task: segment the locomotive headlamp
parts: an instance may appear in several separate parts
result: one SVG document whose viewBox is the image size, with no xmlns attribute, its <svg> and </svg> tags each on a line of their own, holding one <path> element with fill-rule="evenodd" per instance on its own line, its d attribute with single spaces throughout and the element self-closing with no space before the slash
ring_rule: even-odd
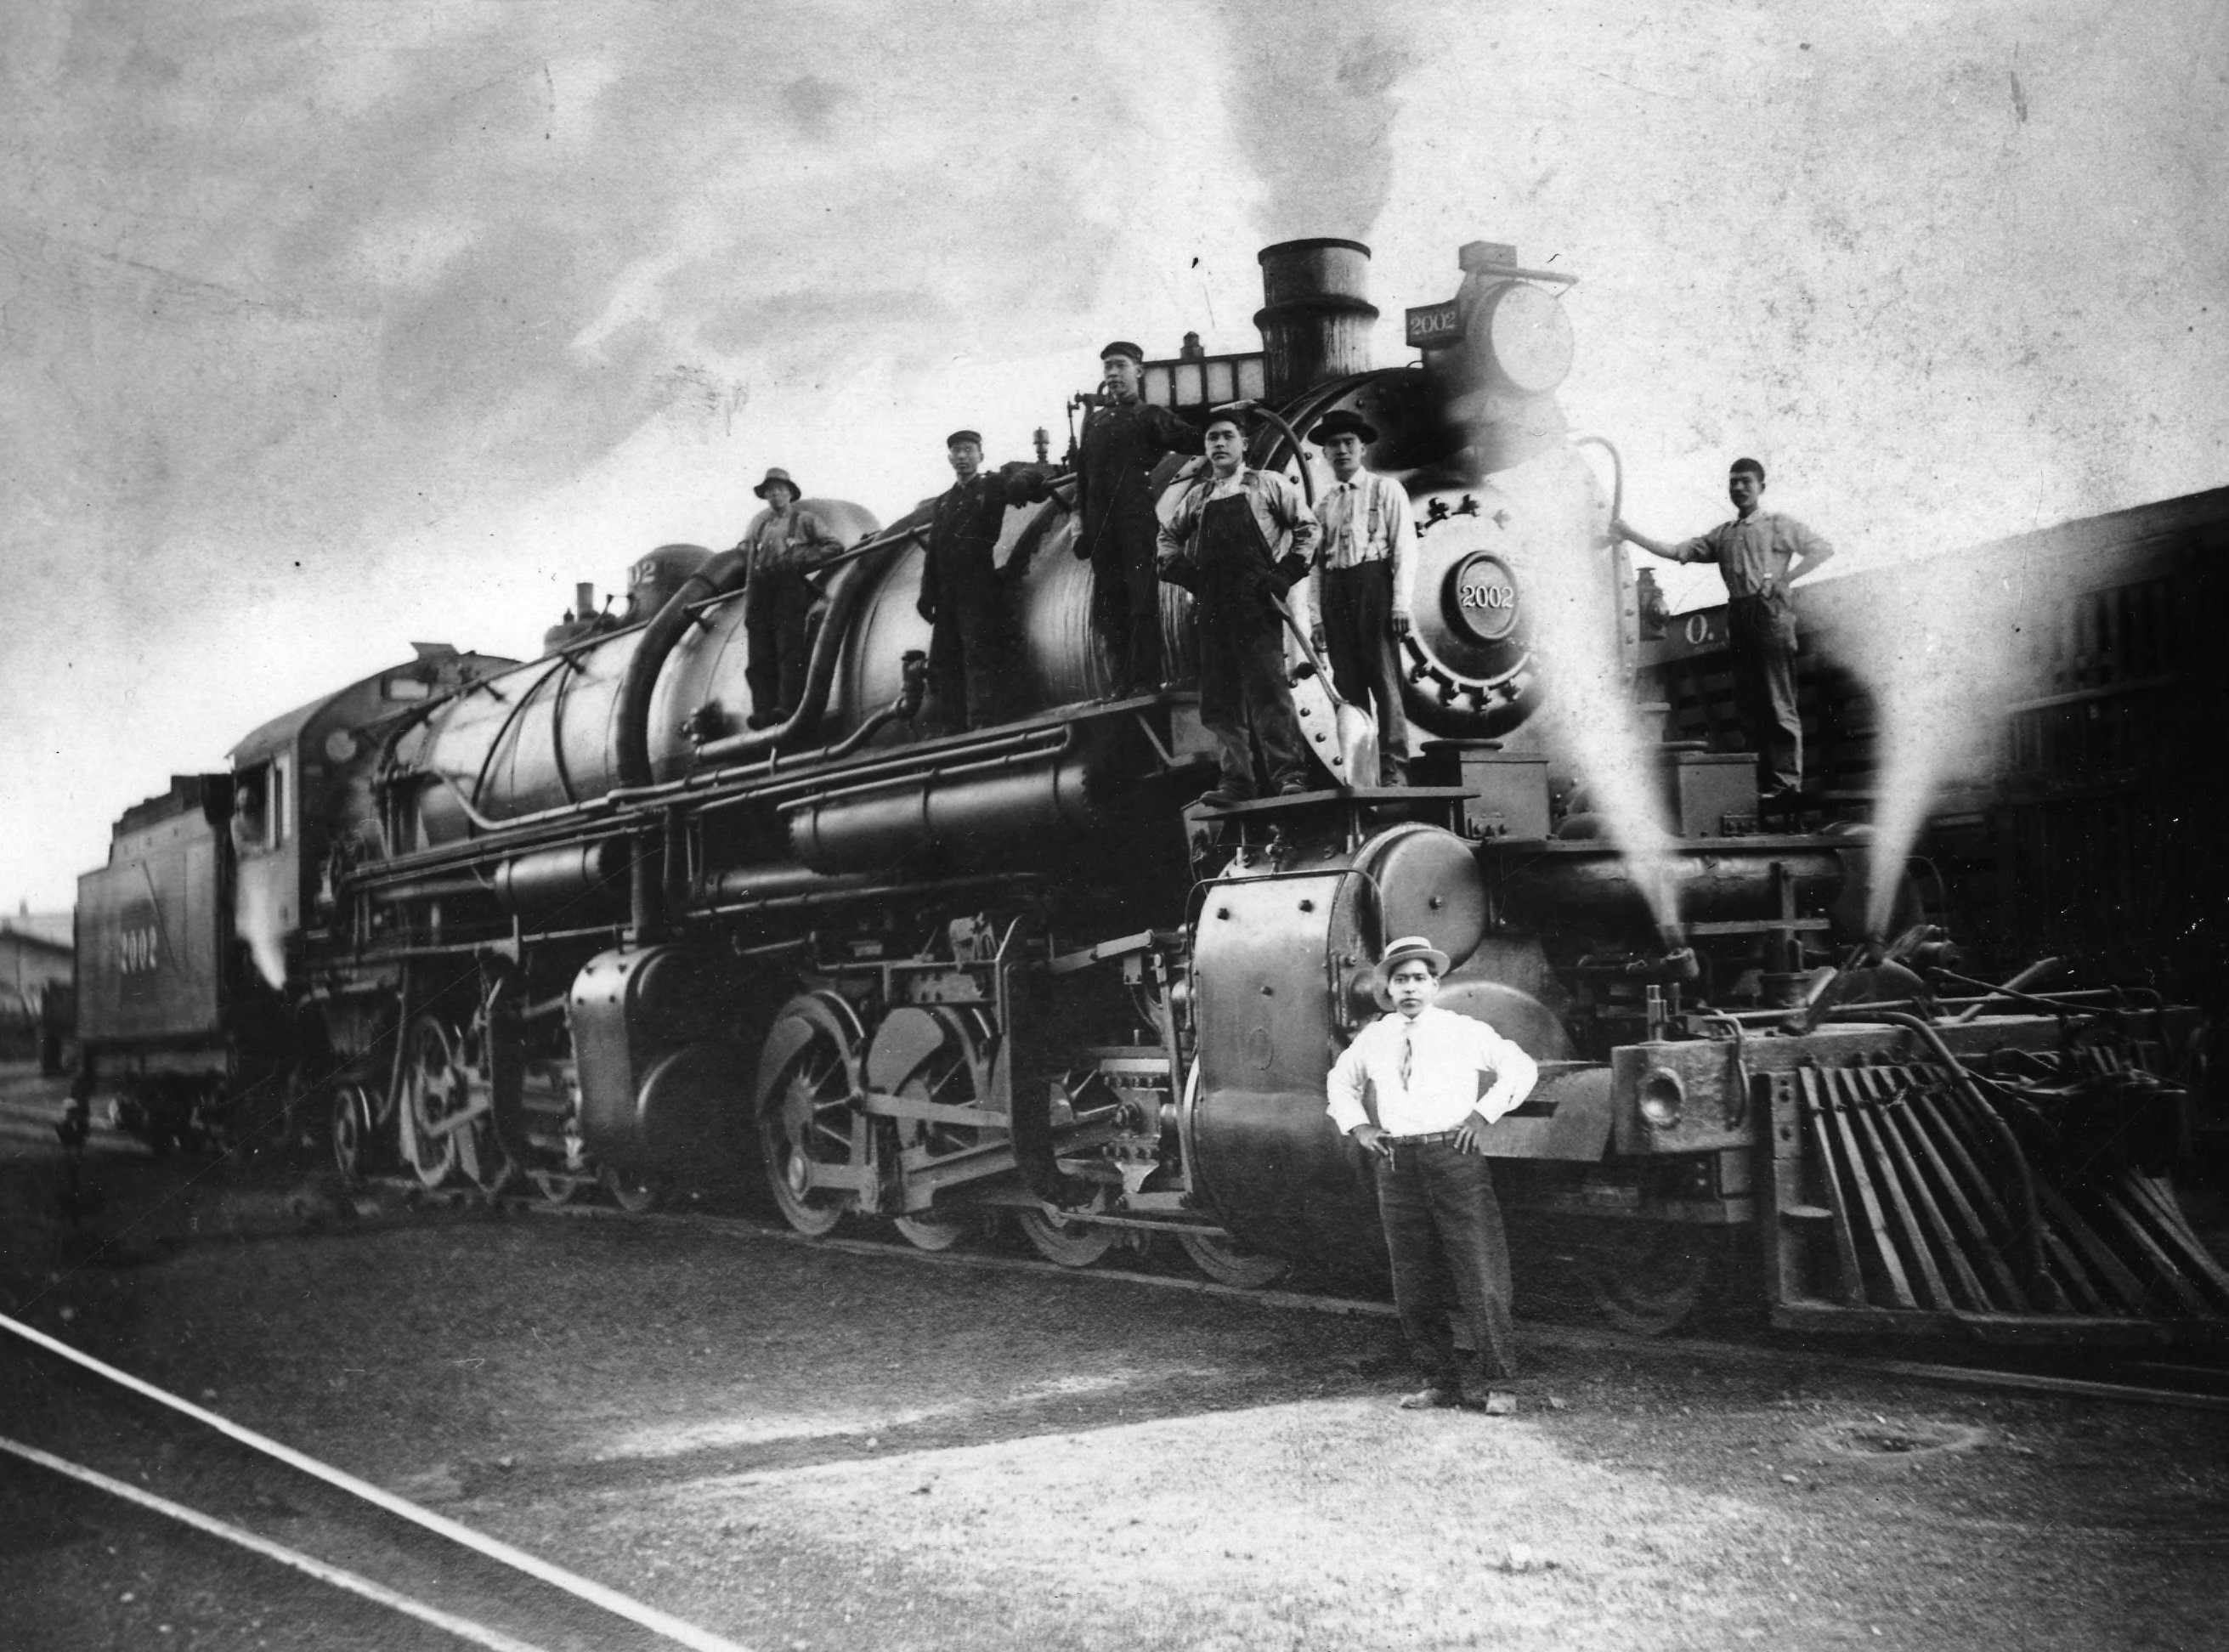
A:
<svg viewBox="0 0 2229 1652">
<path fill-rule="evenodd" d="M 1481 644 L 1501 643 L 1515 630 L 1519 617 L 1518 588 L 1513 572 L 1500 556 L 1481 550 L 1461 559 L 1449 571 L 1444 594 L 1444 605 L 1450 621 L 1463 634 Z"/>
<path fill-rule="evenodd" d="M 1470 348 L 1485 372 L 1526 395 L 1545 394 L 1561 384 L 1572 365 L 1576 341 L 1571 325 L 1558 299 L 1546 289 L 1524 282 L 1510 282 L 1490 290 L 1474 309 L 1467 328 Z"/>
<path fill-rule="evenodd" d="M 1639 1109 L 1644 1120 L 1653 1129 L 1667 1130 L 1678 1126 L 1684 1110 L 1685 1088 L 1680 1074 L 1669 1068 L 1661 1067 L 1652 1070 L 1641 1083 L 1637 1098 Z"/>
</svg>

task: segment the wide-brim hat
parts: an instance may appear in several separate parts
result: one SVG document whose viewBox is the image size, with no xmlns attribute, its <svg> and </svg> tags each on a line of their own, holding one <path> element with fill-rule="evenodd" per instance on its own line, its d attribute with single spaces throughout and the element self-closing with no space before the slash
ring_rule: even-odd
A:
<svg viewBox="0 0 2229 1652">
<path fill-rule="evenodd" d="M 1345 434 L 1354 434 L 1365 445 L 1375 443 L 1378 435 L 1377 429 L 1356 413 L 1342 408 L 1327 415 L 1309 432 L 1308 440 L 1320 446 L 1334 437 Z"/>
<path fill-rule="evenodd" d="M 769 487 L 777 483 L 788 486 L 793 497 L 801 497 L 801 490 L 786 470 L 777 467 L 770 467 L 761 482 L 751 491 L 758 497 L 764 498 Z"/>
<path fill-rule="evenodd" d="M 1427 936 L 1411 935 L 1399 938 L 1390 944 L 1377 966 L 1377 980 L 1381 986 L 1389 985 L 1392 972 L 1404 963 L 1422 959 L 1430 966 L 1436 978 L 1445 975 L 1451 965 L 1449 955 L 1433 946 Z"/>
</svg>

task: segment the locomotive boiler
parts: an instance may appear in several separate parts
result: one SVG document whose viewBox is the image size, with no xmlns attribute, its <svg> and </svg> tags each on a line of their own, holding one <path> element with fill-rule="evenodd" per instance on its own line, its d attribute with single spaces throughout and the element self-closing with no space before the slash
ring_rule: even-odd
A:
<svg viewBox="0 0 2229 1652">
<path fill-rule="evenodd" d="M 575 620 L 530 663 L 479 660 L 401 703 L 352 690 L 285 721 L 297 847 L 275 935 L 296 1109 L 315 1109 L 346 1173 L 389 1157 L 412 1176 L 646 1203 L 680 1178 L 748 1167 L 786 1221 L 810 1235 L 876 1218 L 928 1249 L 1005 1222 L 1063 1264 L 1166 1237 L 1223 1282 L 1369 1275 L 1383 1263 L 1362 1157 L 1325 1115 L 1325 1072 L 1376 1005 L 1371 968 L 1391 936 L 1423 933 L 1455 961 L 1442 1003 L 1488 1019 L 1543 1063 L 1539 1090 L 1490 1134 L 1506 1208 L 1587 1260 L 1605 1308 L 1643 1329 L 1676 1324 L 1731 1267 L 1783 1321 L 2091 1337 L 2207 1334 L 2229 1321 L 2229 1295 L 2162 1182 L 2188 1100 L 2171 1075 L 2191 1028 L 2181 1012 L 2106 993 L 1967 990 L 1898 868 L 1872 866 L 1861 826 L 1763 834 L 1747 757 L 1648 740 L 1604 768 L 1583 721 L 1536 716 L 1575 695 L 1588 637 L 1616 669 L 1635 640 L 1634 585 L 1608 534 L 1616 494 L 1555 403 L 1575 346 L 1557 273 L 1485 241 L 1463 247 L 1456 297 L 1409 312 L 1412 363 L 1372 368 L 1365 247 L 1320 239 L 1265 249 L 1260 351 L 1149 363 L 1147 395 L 1195 419 L 1236 400 L 1255 421 L 1249 460 L 1314 486 L 1306 431 L 1334 408 L 1357 408 L 1379 433 L 1368 462 L 1405 480 L 1419 528 L 1405 657 L 1411 784 L 1378 787 L 1371 733 L 1294 637 L 1288 664 L 1316 783 L 1305 795 L 1204 810 L 1213 762 L 1198 713 L 1188 598 L 1165 588 L 1160 616 L 1172 685 L 1119 699 L 1088 623 L 1090 577 L 1057 467 L 1041 468 L 1042 504 L 1009 511 L 996 559 L 1012 605 L 1015 715 L 987 730 L 932 732 L 918 595 L 926 506 L 887 526 L 839 499 L 808 501 L 853 548 L 823 570 L 803 699 L 780 726 L 749 729 L 737 554 L 665 546 L 633 569 L 627 623 Z M 1897 910 L 1891 934 L 1867 934 L 1866 911 Z"/>
</svg>

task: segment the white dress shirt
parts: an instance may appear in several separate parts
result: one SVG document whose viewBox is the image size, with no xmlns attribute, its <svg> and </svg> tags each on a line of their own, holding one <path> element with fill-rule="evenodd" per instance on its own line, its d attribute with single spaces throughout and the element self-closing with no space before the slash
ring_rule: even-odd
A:
<svg viewBox="0 0 2229 1652">
<path fill-rule="evenodd" d="M 1396 615 L 1408 615 L 1416 541 L 1405 487 L 1397 480 L 1361 469 L 1348 481 L 1334 485 L 1319 498 L 1314 512 L 1322 530 L 1320 553 L 1310 581 L 1313 613 L 1323 612 L 1320 575 L 1324 569 L 1344 569 L 1384 559 L 1392 562 L 1393 607 Z"/>
<path fill-rule="evenodd" d="M 1474 1112 L 1489 1123 L 1523 1102 L 1538 1079 L 1538 1064 L 1521 1049 L 1481 1020 L 1429 1005 L 1411 1021 L 1395 1011 L 1365 1027 L 1336 1061 L 1327 1078 L 1328 1112 L 1342 1134 L 1371 1121 L 1364 1102 L 1365 1083 L 1375 1092 L 1377 1124 L 1396 1136 L 1440 1133 L 1457 1128 Z M 1404 1048 L 1410 1052 L 1408 1082 L 1402 1082 Z"/>
</svg>

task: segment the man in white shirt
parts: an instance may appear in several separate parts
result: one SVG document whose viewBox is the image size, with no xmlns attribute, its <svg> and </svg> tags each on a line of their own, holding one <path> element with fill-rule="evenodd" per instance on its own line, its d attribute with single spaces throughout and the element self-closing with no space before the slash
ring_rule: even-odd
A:
<svg viewBox="0 0 2229 1652">
<path fill-rule="evenodd" d="M 1317 502 L 1314 513 L 1322 529 L 1321 550 L 1313 581 L 1316 646 L 1327 656 L 1338 696 L 1359 708 L 1373 709 L 1378 721 L 1381 783 L 1393 786 L 1404 782 L 1407 735 L 1396 640 L 1410 632 L 1410 593 L 1415 539 L 1405 486 L 1363 467 L 1363 449 L 1378 438 L 1375 428 L 1352 411 L 1339 409 L 1324 417 L 1309 434 L 1330 463 L 1335 483 Z"/>
<path fill-rule="evenodd" d="M 1374 1156 L 1377 1194 L 1392 1267 L 1397 1308 L 1408 1343 L 1428 1372 L 1428 1386 L 1400 1401 L 1408 1409 L 1466 1406 L 1461 1369 L 1446 1317 L 1456 1307 L 1466 1315 L 1487 1385 L 1516 1375 L 1507 1250 L 1482 1140 L 1485 1128 L 1522 1102 L 1538 1079 L 1537 1064 L 1519 1048 L 1482 1022 L 1435 1006 L 1449 958 L 1421 935 L 1394 941 L 1378 968 L 1395 1010 L 1364 1029 L 1338 1059 L 1327 1077 L 1328 1112 L 1339 1128 Z M 1498 1412 L 1515 1409 L 1513 1398 L 1490 1393 L 1478 1406 Z M 1456 1301 L 1447 1301 L 1446 1282 L 1452 1277 Z"/>
</svg>

